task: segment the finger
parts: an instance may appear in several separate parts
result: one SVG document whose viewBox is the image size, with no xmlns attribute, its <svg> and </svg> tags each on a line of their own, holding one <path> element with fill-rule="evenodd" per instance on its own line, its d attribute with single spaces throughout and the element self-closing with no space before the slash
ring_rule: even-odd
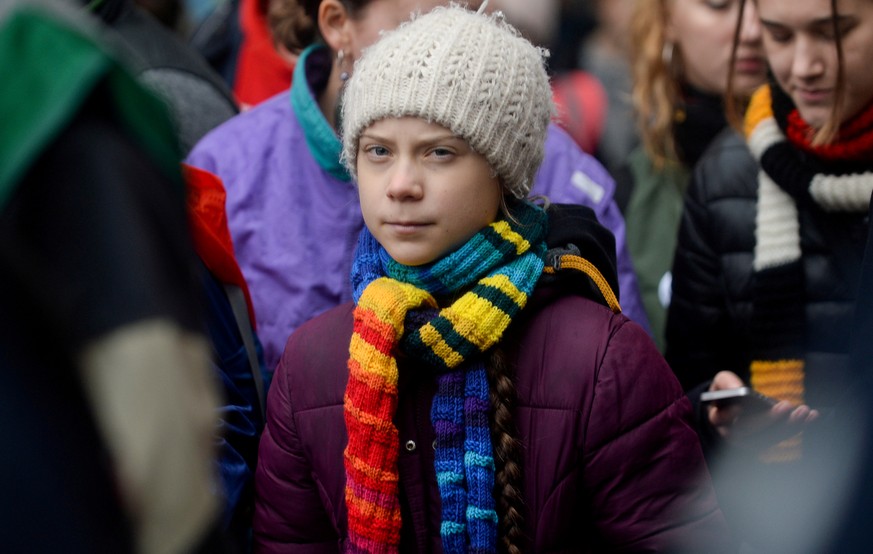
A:
<svg viewBox="0 0 873 554">
<path fill-rule="evenodd" d="M 728 371 L 721 371 L 716 374 L 710 387 L 710 390 L 719 390 L 736 388 L 741 387 L 744 385 L 743 381 L 735 373 Z"/>
<path fill-rule="evenodd" d="M 741 413 L 741 407 L 737 405 L 721 406 L 716 404 L 709 407 L 709 419 L 711 424 L 715 426 L 731 426 Z"/>
<path fill-rule="evenodd" d="M 785 418 L 790 416 L 790 415 L 795 409 L 795 405 L 788 401 L 784 400 L 778 402 L 770 409 L 769 414 L 776 420 Z"/>
</svg>

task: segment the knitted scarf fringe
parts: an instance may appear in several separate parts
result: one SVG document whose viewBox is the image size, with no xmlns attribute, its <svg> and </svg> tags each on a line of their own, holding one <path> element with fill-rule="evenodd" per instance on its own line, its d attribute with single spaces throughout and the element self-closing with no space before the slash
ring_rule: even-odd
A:
<svg viewBox="0 0 873 554">
<path fill-rule="evenodd" d="M 349 376 L 344 402 L 349 441 L 345 454 L 349 538 L 347 552 L 398 552 L 400 536 L 399 477 L 398 472 L 399 436 L 393 420 L 397 405 L 398 370 L 395 356 L 398 349 L 440 373 L 431 419 L 437 435 L 435 463 L 443 510 L 441 533 L 445 552 L 496 552 L 497 517 L 493 500 L 494 465 L 489 426 L 489 389 L 484 367 L 479 362 L 463 370 L 498 342 L 516 314 L 524 307 L 544 267 L 546 222 L 545 211 L 531 204 L 520 202 L 511 220 L 498 220 L 475 235 L 465 245 L 432 264 L 419 267 L 402 266 L 392 259 L 365 228 L 361 233 L 352 272 L 353 293 L 357 303 L 354 313 L 354 332 L 350 343 Z M 415 329 L 405 329 L 411 310 L 435 311 L 435 316 Z M 439 310 L 436 297 L 466 290 L 448 307 Z"/>
</svg>

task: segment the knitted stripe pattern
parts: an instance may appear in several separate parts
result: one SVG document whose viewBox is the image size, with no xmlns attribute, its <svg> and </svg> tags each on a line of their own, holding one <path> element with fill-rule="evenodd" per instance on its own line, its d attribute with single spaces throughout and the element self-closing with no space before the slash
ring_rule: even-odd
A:
<svg viewBox="0 0 873 554">
<path fill-rule="evenodd" d="M 873 102 L 839 129 L 837 141 L 823 145 L 813 145 L 812 141 L 815 131 L 802 118 L 796 109 L 792 109 L 787 116 L 786 135 L 792 144 L 822 159 L 837 161 L 845 160 L 856 161 L 869 161 L 873 147 Z"/>
<path fill-rule="evenodd" d="M 752 386 L 764 394 L 798 404 L 804 403 L 805 284 L 798 205 L 813 203 L 828 212 L 858 212 L 867 210 L 873 188 L 873 173 L 828 173 L 838 166 L 833 159 L 809 157 L 810 148 L 800 148 L 786 137 L 785 130 L 791 128 L 791 114 L 798 113 L 790 104 L 790 99 L 776 87 L 764 86 L 755 93 L 746 114 L 745 129 L 749 147 L 760 166 L 754 256 L 752 336 L 753 360 L 750 367 Z M 801 455 L 801 438 L 795 437 L 775 446 L 762 455 L 762 461 L 776 463 L 796 461 Z M 827 150 L 832 156 L 839 151 L 839 145 L 835 144 Z M 788 116 L 781 121 L 773 112 Z"/>
<path fill-rule="evenodd" d="M 498 518 L 492 493 L 495 470 L 489 426 L 489 386 L 484 365 L 477 361 L 465 372 L 454 371 L 440 375 L 437 394 L 434 398 L 431 415 L 436 435 L 435 466 L 442 507 L 441 534 L 444 552 L 495 553 L 496 547 Z"/>
<path fill-rule="evenodd" d="M 356 304 L 344 409 L 349 441 L 344 458 L 347 479 L 346 492 L 349 537 L 347 552 L 398 552 L 400 535 L 399 479 L 398 472 L 399 436 L 393 420 L 397 404 L 398 369 L 395 357 L 398 351 L 426 364 L 440 374 L 431 416 L 437 438 L 435 465 L 442 502 L 441 533 L 445 552 L 495 552 L 497 517 L 492 492 L 494 485 L 494 465 L 489 423 L 489 385 L 481 359 L 484 352 L 496 344 L 526 302 L 543 271 L 545 254 L 546 214 L 542 209 L 527 202 L 518 202 L 510 218 L 493 222 L 453 252 L 429 265 L 412 267 L 396 263 L 365 228 L 361 233 L 352 270 L 352 286 Z M 436 298 L 455 293 L 463 294 L 441 310 Z M 414 320 L 423 313 L 427 315 L 419 325 Z"/>
</svg>

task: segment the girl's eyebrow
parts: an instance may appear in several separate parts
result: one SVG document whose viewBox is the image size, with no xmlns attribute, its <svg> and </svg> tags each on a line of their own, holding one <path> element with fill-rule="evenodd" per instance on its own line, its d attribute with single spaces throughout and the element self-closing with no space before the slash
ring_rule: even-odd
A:
<svg viewBox="0 0 873 554">
<path fill-rule="evenodd" d="M 464 139 L 456 135 L 449 133 L 438 133 L 440 134 L 426 135 L 419 135 L 414 141 L 419 144 L 428 144 L 453 140 L 464 141 Z M 393 142 L 394 139 L 373 133 L 364 132 L 360 136 L 360 140 L 365 138 L 379 142 Z"/>
<path fill-rule="evenodd" d="M 813 20 L 804 25 L 803 28 L 808 29 L 815 29 L 824 26 L 830 26 L 835 19 L 837 26 L 856 20 L 855 16 L 837 14 L 833 19 L 829 16 Z M 773 28 L 788 28 L 789 26 L 784 23 L 769 20 L 762 18 L 760 20 L 762 25 Z"/>
<path fill-rule="evenodd" d="M 812 21 L 810 27 L 818 28 L 824 25 L 830 26 L 835 22 L 837 26 L 839 26 L 853 21 L 857 18 L 852 15 L 848 15 L 836 14 L 833 18 L 829 17 L 824 18 Z"/>
<path fill-rule="evenodd" d="M 375 134 L 364 132 L 360 135 L 360 139 L 366 138 L 372 140 L 380 142 L 384 142 L 388 140 L 387 137 L 382 137 Z"/>
</svg>

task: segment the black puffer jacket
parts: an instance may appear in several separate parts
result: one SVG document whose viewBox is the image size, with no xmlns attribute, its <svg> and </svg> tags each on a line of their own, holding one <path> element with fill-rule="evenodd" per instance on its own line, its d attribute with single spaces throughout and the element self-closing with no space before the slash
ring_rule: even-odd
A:
<svg viewBox="0 0 873 554">
<path fill-rule="evenodd" d="M 751 356 L 750 328 L 758 178 L 758 166 L 741 136 L 728 129 L 716 139 L 696 167 L 687 195 L 673 270 L 673 291 L 667 326 L 667 358 L 686 391 L 710 379 L 720 370 L 731 370 L 748 381 Z M 846 382 L 846 361 L 860 265 L 867 234 L 867 214 L 827 214 L 813 204 L 799 205 L 806 300 L 806 401 L 814 407 L 831 405 L 830 399 Z"/>
</svg>

